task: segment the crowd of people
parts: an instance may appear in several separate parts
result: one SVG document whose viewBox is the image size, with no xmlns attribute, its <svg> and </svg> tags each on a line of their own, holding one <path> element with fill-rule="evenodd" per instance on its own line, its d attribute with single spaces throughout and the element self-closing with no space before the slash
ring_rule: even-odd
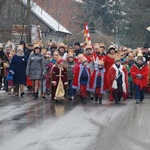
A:
<svg viewBox="0 0 150 150">
<path fill-rule="evenodd" d="M 52 101 L 61 102 L 66 99 L 73 100 L 79 96 L 82 103 L 86 103 L 88 98 L 94 98 L 95 103 L 102 104 L 103 94 L 109 94 L 108 99 L 112 102 L 114 101 L 117 105 L 122 99 L 125 100 L 129 98 L 135 98 L 137 104 L 142 103 L 144 97 L 144 93 L 150 93 L 150 57 L 150 52 L 149 45 L 145 44 L 143 47 L 139 47 L 133 50 L 133 49 L 122 46 L 118 48 L 111 44 L 107 49 L 104 43 L 96 43 L 92 45 L 84 43 L 77 42 L 73 44 L 66 45 L 63 43 L 58 44 L 50 42 L 45 49 L 40 42 L 36 42 L 33 44 L 27 44 L 21 40 L 19 45 L 15 46 L 12 42 L 8 41 L 5 46 L 0 43 L 0 90 L 6 90 L 5 91 L 10 95 L 14 94 L 17 96 L 24 97 L 25 93 L 24 87 L 26 86 L 28 90 L 32 93 L 34 101 L 40 97 L 44 98 L 46 97 L 51 99 Z M 4 85 L 3 89 L 2 88 L 3 83 Z"/>
</svg>

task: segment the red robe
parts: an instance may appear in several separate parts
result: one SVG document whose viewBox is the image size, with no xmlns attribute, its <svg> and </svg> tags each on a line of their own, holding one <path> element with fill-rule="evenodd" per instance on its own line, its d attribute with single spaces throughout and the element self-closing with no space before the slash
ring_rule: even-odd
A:
<svg viewBox="0 0 150 150">
<path fill-rule="evenodd" d="M 53 67 L 52 70 L 52 100 L 54 100 L 55 94 L 59 81 L 59 80 L 60 69 L 57 65 Z M 67 79 L 67 72 L 66 68 L 63 68 L 62 70 L 61 79 L 63 83 L 64 88 L 66 88 L 67 84 L 68 84 Z M 56 86 L 53 85 L 53 83 L 56 83 Z"/>
<path fill-rule="evenodd" d="M 105 82 L 104 80 L 105 84 L 105 89 L 108 89 L 109 88 L 108 85 L 109 87 L 107 79 L 108 75 L 108 72 L 111 67 L 114 63 L 114 59 L 109 57 L 108 55 L 105 56 L 104 65 L 105 70 L 106 68 L 105 77 Z"/>
<path fill-rule="evenodd" d="M 83 68 L 83 65 L 81 64 L 76 64 L 78 65 L 74 66 L 73 71 L 74 76 L 73 81 L 73 87 L 74 89 L 78 89 L 79 91 L 80 87 L 80 79 Z M 87 90 L 90 90 L 90 77 L 91 75 L 89 67 L 88 69 L 87 67 L 89 79 L 88 80 Z"/>
<path fill-rule="evenodd" d="M 115 79 L 117 75 L 117 70 L 115 64 L 113 65 L 112 66 L 109 70 L 108 75 L 107 81 L 108 79 L 108 86 L 109 84 L 108 88 L 110 93 L 109 98 L 110 101 L 114 101 L 113 93 L 114 89 L 118 88 L 117 87 L 116 83 L 117 84 Z M 122 85 L 123 93 L 123 97 L 125 101 L 127 99 L 128 91 L 128 76 L 127 71 L 125 67 L 121 65 L 120 68 L 121 68 L 122 76 L 123 83 Z"/>
<path fill-rule="evenodd" d="M 105 85 L 104 81 L 104 77 L 105 69 L 104 69 L 100 71 L 98 70 L 100 69 L 96 68 L 91 76 L 90 84 L 90 88 L 92 92 L 95 92 L 96 90 L 96 81 L 98 74 L 99 73 L 100 73 L 101 79 L 101 88 L 99 90 L 101 91 L 99 93 L 103 94 L 105 90 L 104 87 L 104 83 Z"/>
<path fill-rule="evenodd" d="M 130 72 L 134 83 L 140 86 L 140 90 L 141 89 L 147 86 L 148 80 L 148 66 L 146 65 L 144 65 L 140 68 L 139 69 L 135 63 L 134 65 L 132 65 Z M 136 76 L 137 74 L 141 74 L 143 76 L 142 79 L 138 79 Z"/>
</svg>

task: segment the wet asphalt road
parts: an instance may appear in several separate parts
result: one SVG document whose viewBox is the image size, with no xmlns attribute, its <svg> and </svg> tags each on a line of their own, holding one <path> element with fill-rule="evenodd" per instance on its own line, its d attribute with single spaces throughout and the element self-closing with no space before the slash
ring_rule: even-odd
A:
<svg viewBox="0 0 150 150">
<path fill-rule="evenodd" d="M 145 101 L 141 104 L 137 105 L 133 99 L 130 99 L 118 105 L 111 103 L 107 100 L 107 96 L 106 94 L 102 105 L 97 105 L 91 100 L 86 104 L 82 104 L 79 102 L 69 102 L 67 101 L 61 104 L 56 104 L 50 101 L 50 98 L 48 97 L 44 100 L 40 98 L 35 102 L 30 94 L 26 94 L 23 98 L 12 96 L 8 96 L 5 92 L 0 93 L 0 150 L 150 150 L 150 107 L 150 96 L 146 96 Z"/>
</svg>

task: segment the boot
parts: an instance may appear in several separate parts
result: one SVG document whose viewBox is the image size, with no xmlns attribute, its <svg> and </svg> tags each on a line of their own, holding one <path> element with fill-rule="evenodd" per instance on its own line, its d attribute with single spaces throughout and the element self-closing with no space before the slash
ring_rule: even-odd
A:
<svg viewBox="0 0 150 150">
<path fill-rule="evenodd" d="M 44 91 L 42 97 L 42 98 L 46 98 L 45 95 Z"/>
<path fill-rule="evenodd" d="M 98 102 L 98 96 L 95 96 L 95 104 L 99 103 Z"/>
<path fill-rule="evenodd" d="M 38 98 L 38 93 L 35 93 L 34 96 L 34 100 L 37 100 Z"/>
<path fill-rule="evenodd" d="M 99 104 L 102 104 L 102 98 L 99 98 Z"/>
<path fill-rule="evenodd" d="M 86 99 L 87 98 L 83 97 L 83 103 L 86 104 Z"/>
<path fill-rule="evenodd" d="M 8 88 L 8 95 L 11 95 L 11 88 Z"/>
<path fill-rule="evenodd" d="M 43 93 L 42 91 L 40 97 L 42 98 L 43 97 Z"/>
</svg>

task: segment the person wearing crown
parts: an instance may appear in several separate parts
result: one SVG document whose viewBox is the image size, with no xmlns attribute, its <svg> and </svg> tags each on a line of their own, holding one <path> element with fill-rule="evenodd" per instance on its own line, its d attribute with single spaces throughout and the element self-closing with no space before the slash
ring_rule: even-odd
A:
<svg viewBox="0 0 150 150">
<path fill-rule="evenodd" d="M 74 49 L 70 48 L 69 50 L 68 48 L 68 56 L 66 65 L 68 77 L 68 96 L 69 100 L 73 100 L 75 95 L 74 92 L 73 88 L 72 87 L 73 79 L 73 75 L 72 70 L 73 72 L 73 67 L 75 66 L 74 57 Z"/>
<path fill-rule="evenodd" d="M 109 68 L 108 77 L 109 93 L 109 99 L 110 101 L 114 101 L 114 99 L 116 104 L 117 104 L 121 101 L 121 97 L 123 96 L 123 100 L 126 100 L 128 95 L 128 90 L 127 92 L 128 86 L 128 77 L 126 68 L 122 65 L 121 66 L 121 61 L 119 56 L 118 56 L 114 59 L 114 63 L 110 69 Z"/>
<path fill-rule="evenodd" d="M 81 57 L 80 56 L 79 60 L 81 64 L 76 65 L 73 70 L 74 75 L 73 82 L 73 89 L 81 91 L 80 92 L 80 98 L 83 103 L 86 103 L 87 91 L 90 91 L 90 78 L 91 74 L 90 70 L 88 66 L 88 61 L 85 57 L 80 55 Z"/>
<path fill-rule="evenodd" d="M 104 66 L 104 61 L 100 60 L 99 59 L 96 63 L 98 64 L 96 65 L 93 73 L 91 77 L 90 84 L 91 91 L 94 92 L 95 96 L 95 103 L 103 104 L 102 103 L 102 98 L 104 91 L 104 75 L 105 71 Z"/>
<path fill-rule="evenodd" d="M 95 71 L 94 70 L 94 66 L 95 58 L 93 53 L 93 49 L 91 45 L 89 44 L 88 43 L 85 47 L 84 56 L 87 60 L 88 62 L 88 67 L 89 67 L 91 72 Z"/>
<path fill-rule="evenodd" d="M 148 77 L 148 65 L 146 63 L 143 58 L 142 52 L 140 52 L 142 51 L 138 52 L 136 60 L 136 63 L 133 64 L 130 71 L 132 79 L 133 79 L 133 81 L 135 89 L 135 96 L 136 104 L 142 103 L 142 102 L 144 99 L 144 89 L 147 85 L 148 79 L 147 81 Z"/>
<path fill-rule="evenodd" d="M 66 95 L 65 89 L 66 89 L 68 84 L 67 77 L 67 70 L 64 65 L 64 61 L 61 56 L 57 53 L 57 56 L 55 56 L 54 55 L 56 62 L 57 63 L 53 66 L 52 71 L 52 98 L 51 96 L 52 101 L 61 102 L 63 102 L 65 99 L 65 93 Z M 54 54 L 55 55 L 55 51 Z"/>
</svg>

